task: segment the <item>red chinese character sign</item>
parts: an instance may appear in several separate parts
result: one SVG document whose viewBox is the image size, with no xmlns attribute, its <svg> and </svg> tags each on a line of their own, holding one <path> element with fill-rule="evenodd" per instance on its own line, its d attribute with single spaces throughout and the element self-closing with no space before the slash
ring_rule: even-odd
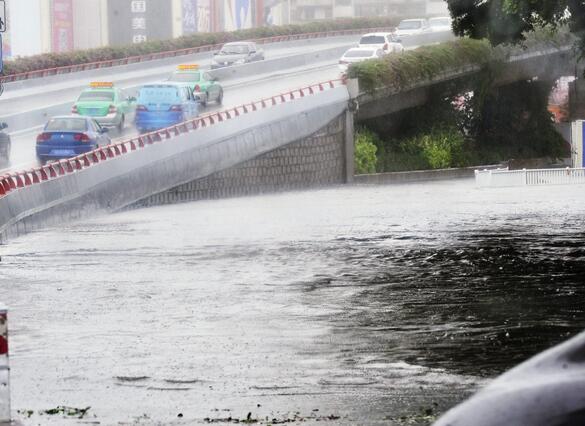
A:
<svg viewBox="0 0 585 426">
<path fill-rule="evenodd" d="M 72 0 L 52 0 L 52 52 L 65 52 L 73 50 L 74 46 L 73 25 L 73 13 Z"/>
</svg>

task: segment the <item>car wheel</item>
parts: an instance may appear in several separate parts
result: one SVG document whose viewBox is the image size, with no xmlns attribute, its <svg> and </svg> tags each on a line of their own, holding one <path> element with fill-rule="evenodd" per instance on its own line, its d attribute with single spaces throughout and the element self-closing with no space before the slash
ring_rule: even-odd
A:
<svg viewBox="0 0 585 426">
<path fill-rule="evenodd" d="M 0 162 L 9 162 L 10 158 L 11 146 L 10 141 L 9 141 L 3 145 L 0 149 Z"/>
<path fill-rule="evenodd" d="M 117 130 L 120 135 L 123 131 L 125 123 L 125 117 L 126 116 L 122 115 L 120 122 L 117 126 Z"/>
<path fill-rule="evenodd" d="M 220 105 L 222 104 L 223 98 L 223 89 L 220 89 L 217 99 L 217 104 Z"/>
</svg>

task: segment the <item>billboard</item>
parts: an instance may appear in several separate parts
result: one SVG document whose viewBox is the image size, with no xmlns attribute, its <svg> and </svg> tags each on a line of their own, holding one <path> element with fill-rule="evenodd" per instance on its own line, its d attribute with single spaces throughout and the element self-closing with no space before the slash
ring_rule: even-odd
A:
<svg viewBox="0 0 585 426">
<path fill-rule="evenodd" d="M 182 34 L 189 34 L 194 33 L 198 31 L 197 11 L 198 5 L 197 6 L 198 0 L 182 0 Z"/>
<path fill-rule="evenodd" d="M 73 36 L 73 13 L 72 0 L 52 0 L 51 5 L 51 27 L 52 41 L 51 52 L 65 52 L 73 50 L 74 37 Z"/>
<path fill-rule="evenodd" d="M 252 0 L 224 0 L 224 31 L 231 31 L 243 29 L 252 28 L 253 24 Z"/>
<path fill-rule="evenodd" d="M 10 18 L 10 4 L 6 4 L 6 14 L 5 18 L 6 22 L 5 23 L 7 30 L 2 36 L 2 46 L 1 46 L 3 54 L 3 58 L 8 59 L 12 57 L 11 41 L 10 32 L 11 25 Z"/>
<path fill-rule="evenodd" d="M 210 0 L 197 0 L 197 32 L 211 32 L 211 7 Z"/>
<path fill-rule="evenodd" d="M 108 0 L 108 29 L 109 41 L 111 45 L 121 45 L 145 42 L 145 41 L 169 39 L 173 37 L 172 18 L 172 2 L 168 0 Z"/>
<path fill-rule="evenodd" d="M 46 46 L 44 46 L 44 39 L 41 29 L 43 23 L 50 27 L 50 17 L 48 12 L 45 17 L 41 11 L 41 0 L 28 0 L 26 1 L 11 1 L 7 2 L 8 12 L 7 40 L 10 45 L 11 54 L 13 57 L 35 55 L 43 52 L 43 47 L 50 48 L 50 40 L 47 40 Z"/>
<path fill-rule="evenodd" d="M 182 34 L 189 34 L 197 32 L 211 32 L 211 7 L 210 0 L 182 0 Z"/>
</svg>

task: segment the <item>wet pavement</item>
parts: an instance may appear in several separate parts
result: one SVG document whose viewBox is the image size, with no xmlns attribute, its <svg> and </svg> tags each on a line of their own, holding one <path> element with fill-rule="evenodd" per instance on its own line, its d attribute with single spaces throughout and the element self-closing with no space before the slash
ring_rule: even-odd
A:
<svg viewBox="0 0 585 426">
<path fill-rule="evenodd" d="M 10 309 L 13 411 L 22 424 L 227 424 L 246 419 L 268 425 L 288 421 L 294 424 L 429 424 L 437 414 L 461 400 L 491 378 L 528 357 L 581 331 L 585 324 L 585 246 L 583 186 L 476 189 L 471 180 L 427 184 L 340 187 L 324 190 L 202 202 L 131 211 L 27 235 L 1 247 L 0 298 Z M 59 406 L 90 408 L 84 416 L 41 413 Z"/>
</svg>

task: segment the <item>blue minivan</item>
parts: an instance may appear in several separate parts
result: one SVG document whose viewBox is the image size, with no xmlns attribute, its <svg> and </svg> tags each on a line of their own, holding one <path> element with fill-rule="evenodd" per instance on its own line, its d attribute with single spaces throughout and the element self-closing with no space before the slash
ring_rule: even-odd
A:
<svg viewBox="0 0 585 426">
<path fill-rule="evenodd" d="M 198 116 L 199 103 L 195 99 L 190 88 L 185 85 L 166 82 L 145 85 L 140 88 L 136 104 L 135 125 L 139 132 L 143 133 L 171 126 Z"/>
</svg>

